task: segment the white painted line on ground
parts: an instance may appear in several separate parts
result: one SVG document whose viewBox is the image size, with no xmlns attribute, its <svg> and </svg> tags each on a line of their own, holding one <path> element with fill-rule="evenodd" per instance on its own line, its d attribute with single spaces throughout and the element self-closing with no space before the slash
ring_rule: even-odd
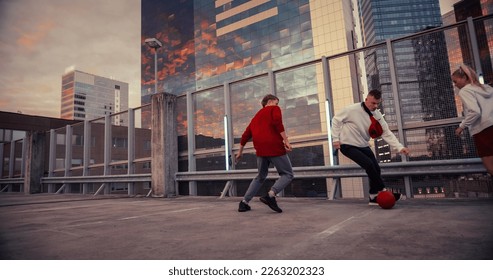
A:
<svg viewBox="0 0 493 280">
<path fill-rule="evenodd" d="M 355 215 L 350 217 L 339 223 L 330 227 L 323 231 L 318 234 L 319 237 L 327 237 L 337 232 L 346 226 L 346 224 L 347 224 L 354 219 L 358 219 L 366 216 L 375 210 L 377 208 L 373 208 L 373 209 L 362 211 L 359 215 Z"/>
<path fill-rule="evenodd" d="M 125 220 L 136 219 L 150 216 L 159 215 L 170 213 L 178 213 L 196 210 L 199 210 L 212 207 L 213 206 L 209 206 L 205 207 L 197 207 L 184 209 L 180 209 L 166 212 L 165 211 L 161 212 L 143 215 L 136 216 L 132 216 L 116 219 L 119 220 Z"/>
</svg>

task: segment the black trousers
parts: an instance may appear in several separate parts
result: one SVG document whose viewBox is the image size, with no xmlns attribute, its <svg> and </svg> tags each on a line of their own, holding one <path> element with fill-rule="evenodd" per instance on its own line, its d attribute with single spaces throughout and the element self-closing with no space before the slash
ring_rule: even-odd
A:
<svg viewBox="0 0 493 280">
<path fill-rule="evenodd" d="M 381 176 L 381 170 L 374 154 L 368 146 L 363 148 L 345 144 L 341 144 L 340 149 L 341 153 L 352 160 L 360 166 L 365 170 L 369 178 L 370 187 L 369 194 L 376 194 L 384 188 L 385 186 Z"/>
</svg>

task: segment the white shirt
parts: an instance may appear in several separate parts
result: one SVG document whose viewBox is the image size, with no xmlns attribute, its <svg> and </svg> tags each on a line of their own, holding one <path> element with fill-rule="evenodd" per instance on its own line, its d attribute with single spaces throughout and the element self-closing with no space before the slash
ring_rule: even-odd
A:
<svg viewBox="0 0 493 280">
<path fill-rule="evenodd" d="M 462 100 L 465 116 L 459 127 L 463 128 L 468 127 L 472 135 L 476 134 L 493 125 L 493 88 L 488 85 L 483 85 L 485 90 L 477 86 L 470 84 L 468 84 L 459 91 L 459 95 Z"/>
<path fill-rule="evenodd" d="M 332 119 L 332 136 L 333 142 L 339 141 L 342 144 L 346 144 L 358 147 L 368 147 L 371 138 L 368 131 L 371 123 L 369 116 L 360 103 L 357 103 L 346 107 L 338 112 Z M 372 112 L 374 117 L 381 125 L 383 129 L 383 133 L 381 137 L 394 149 L 400 152 L 404 147 L 390 130 L 387 123 L 378 109 Z"/>
</svg>

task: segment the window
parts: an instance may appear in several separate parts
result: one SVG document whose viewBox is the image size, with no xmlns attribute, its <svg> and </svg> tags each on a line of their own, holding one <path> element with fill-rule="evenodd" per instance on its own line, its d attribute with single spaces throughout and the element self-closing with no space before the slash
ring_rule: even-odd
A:
<svg viewBox="0 0 493 280">
<path fill-rule="evenodd" d="M 115 148 L 126 148 L 128 147 L 128 143 L 127 138 L 122 138 L 114 137 L 112 140 L 112 146 Z"/>
<path fill-rule="evenodd" d="M 73 135 L 72 138 L 72 145 L 77 146 L 83 146 L 83 140 L 84 140 L 82 135 Z"/>
<path fill-rule="evenodd" d="M 65 145 L 65 134 L 56 134 L 56 144 L 59 145 Z"/>
</svg>

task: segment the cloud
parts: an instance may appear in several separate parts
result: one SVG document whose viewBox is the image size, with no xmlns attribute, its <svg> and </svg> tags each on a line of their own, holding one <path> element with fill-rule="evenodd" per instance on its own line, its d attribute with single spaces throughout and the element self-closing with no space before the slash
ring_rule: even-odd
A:
<svg viewBox="0 0 493 280">
<path fill-rule="evenodd" d="M 26 49 L 30 51 L 38 47 L 39 42 L 43 40 L 49 32 L 53 29 L 54 25 L 53 21 L 52 20 L 48 20 L 45 22 L 43 22 L 39 24 L 34 32 L 26 33 L 21 33 L 19 38 L 17 40 L 17 44 L 21 47 Z"/>
<path fill-rule="evenodd" d="M 130 107 L 140 107 L 140 1 L 130 0 L 120 0 L 116 3 L 108 1 L 90 0 L 17 0 L 15 1 L 0 1 L 0 55 L 2 59 L 0 66 L 0 110 L 14 112 L 21 111 L 27 114 L 60 117 L 60 104 L 61 78 L 66 68 L 74 64 L 77 70 L 129 83 Z"/>
</svg>

